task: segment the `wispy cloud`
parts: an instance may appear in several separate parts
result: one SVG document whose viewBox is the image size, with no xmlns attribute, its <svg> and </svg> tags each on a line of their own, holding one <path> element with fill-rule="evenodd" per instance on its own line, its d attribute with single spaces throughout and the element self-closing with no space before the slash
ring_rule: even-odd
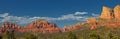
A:
<svg viewBox="0 0 120 39">
<path fill-rule="evenodd" d="M 72 14 L 61 15 L 61 16 L 56 18 L 50 17 L 35 17 L 23 16 L 24 17 L 17 16 L 13 16 L 8 13 L 0 14 L 0 22 L 2 22 L 7 21 L 16 23 L 21 24 L 27 24 L 33 21 L 40 19 L 45 19 L 49 21 L 56 21 L 67 20 L 71 20 L 82 21 L 86 21 L 88 17 L 89 19 L 89 16 L 83 14 L 88 14 L 88 12 L 76 12 Z M 99 15 L 93 14 L 92 15 L 92 16 L 97 17 Z M 82 17 L 82 15 L 83 15 L 83 16 Z"/>
<path fill-rule="evenodd" d="M 8 13 L 3 13 L 5 14 L 0 14 L 0 17 L 5 17 L 9 15 Z"/>
<path fill-rule="evenodd" d="M 88 12 L 75 12 L 75 15 L 81 15 L 88 14 Z"/>
</svg>

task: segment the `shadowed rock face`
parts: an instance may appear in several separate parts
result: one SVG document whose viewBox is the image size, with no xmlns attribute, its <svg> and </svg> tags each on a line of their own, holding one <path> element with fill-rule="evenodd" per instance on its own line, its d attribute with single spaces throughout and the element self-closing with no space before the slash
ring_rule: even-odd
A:
<svg viewBox="0 0 120 39">
<path fill-rule="evenodd" d="M 117 5 L 114 9 L 115 18 L 118 19 L 120 19 L 120 5 Z"/>
<path fill-rule="evenodd" d="M 104 6 L 103 7 L 102 12 L 99 18 L 104 19 L 109 19 L 114 18 L 114 14 L 112 9 L 108 7 Z"/>
</svg>

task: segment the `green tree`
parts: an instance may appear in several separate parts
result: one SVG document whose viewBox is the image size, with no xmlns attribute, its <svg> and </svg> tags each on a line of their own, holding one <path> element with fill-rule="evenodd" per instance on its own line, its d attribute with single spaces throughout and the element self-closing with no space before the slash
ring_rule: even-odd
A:
<svg viewBox="0 0 120 39">
<path fill-rule="evenodd" d="M 92 39 L 103 39 L 99 36 L 101 35 L 99 35 L 94 32 L 93 32 L 89 34 L 89 38 Z"/>
<path fill-rule="evenodd" d="M 35 35 L 31 34 L 25 34 L 24 37 L 24 39 L 37 39 L 39 38 Z"/>
<path fill-rule="evenodd" d="M 4 39 L 16 39 L 14 33 L 15 32 L 6 31 L 4 35 Z"/>
<path fill-rule="evenodd" d="M 108 38 L 111 39 L 114 37 L 112 33 L 109 31 L 108 34 Z"/>
<path fill-rule="evenodd" d="M 71 32 L 69 32 L 68 35 L 68 39 L 77 39 L 76 35 Z"/>
</svg>

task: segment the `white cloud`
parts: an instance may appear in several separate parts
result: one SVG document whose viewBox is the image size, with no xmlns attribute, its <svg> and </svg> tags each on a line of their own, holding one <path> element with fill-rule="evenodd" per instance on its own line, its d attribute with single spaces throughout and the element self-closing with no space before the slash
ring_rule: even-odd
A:
<svg viewBox="0 0 120 39">
<path fill-rule="evenodd" d="M 75 12 L 75 15 L 81 15 L 88 14 L 88 12 Z"/>
<path fill-rule="evenodd" d="M 53 21 L 66 20 L 71 20 L 82 21 L 86 21 L 88 17 L 89 18 L 90 17 L 83 14 L 88 14 L 88 12 L 75 12 L 74 14 L 70 14 L 62 15 L 61 16 L 56 18 L 50 17 L 35 17 L 23 16 L 24 17 L 16 16 L 12 16 L 7 13 L 1 14 L 0 15 L 0 22 L 9 21 L 9 22 L 13 22 L 19 24 L 27 24 L 33 21 L 40 19 L 45 19 L 49 21 Z M 92 16 L 96 16 L 95 17 L 99 15 L 93 14 L 92 15 Z M 83 15 L 85 16 L 80 16 Z"/>
<path fill-rule="evenodd" d="M 3 13 L 5 14 L 0 14 L 0 17 L 5 17 L 9 15 L 8 13 Z"/>
</svg>

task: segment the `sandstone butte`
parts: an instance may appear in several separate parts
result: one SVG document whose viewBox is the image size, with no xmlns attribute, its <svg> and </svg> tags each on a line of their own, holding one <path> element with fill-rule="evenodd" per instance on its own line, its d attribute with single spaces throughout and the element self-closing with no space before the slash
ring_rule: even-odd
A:
<svg viewBox="0 0 120 39">
<path fill-rule="evenodd" d="M 114 14 L 112 9 L 108 7 L 104 6 L 103 7 L 102 12 L 99 18 L 104 19 L 110 19 L 114 17 Z"/>
<path fill-rule="evenodd" d="M 6 31 L 17 32 L 31 32 L 46 33 L 52 33 L 63 32 L 67 32 L 76 30 L 82 28 L 83 25 L 84 27 L 84 24 L 88 23 L 86 24 L 90 24 L 90 28 L 91 30 L 95 29 L 99 26 L 104 26 L 112 28 L 120 28 L 120 5 L 117 5 L 114 9 L 108 8 L 110 7 L 103 6 L 101 14 L 98 19 L 94 18 L 88 18 L 87 22 L 83 24 L 82 23 L 78 23 L 74 25 L 72 25 L 66 26 L 62 28 L 58 28 L 56 24 L 51 23 L 44 19 L 42 19 L 34 21 L 28 25 L 26 26 L 20 26 L 14 23 L 8 22 L 3 22 L 2 27 L 0 27 L 0 33 L 5 33 Z"/>
<path fill-rule="evenodd" d="M 116 19 L 120 19 L 120 5 L 117 5 L 114 9 L 114 15 Z"/>
<path fill-rule="evenodd" d="M 91 18 L 87 20 L 87 23 L 91 24 L 91 28 L 90 28 L 91 30 L 97 28 L 98 26 L 105 26 L 110 28 L 119 28 L 120 27 L 120 5 L 117 5 L 117 6 L 116 5 L 114 9 L 111 9 L 112 8 L 106 7 L 106 6 L 103 6 L 103 8 L 102 8 L 102 12 L 98 19 L 95 19 L 95 18 Z M 92 24 L 91 24 L 92 23 Z"/>
</svg>

